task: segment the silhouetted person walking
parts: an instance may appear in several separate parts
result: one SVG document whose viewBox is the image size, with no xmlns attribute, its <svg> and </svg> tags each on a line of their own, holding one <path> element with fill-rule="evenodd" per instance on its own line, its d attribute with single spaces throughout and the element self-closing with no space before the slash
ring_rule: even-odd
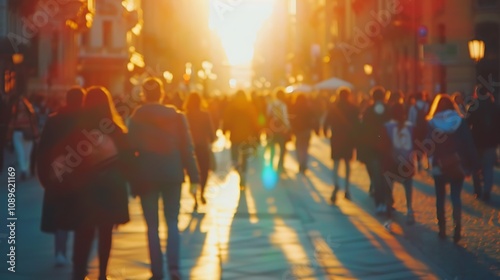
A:
<svg viewBox="0 0 500 280">
<path fill-rule="evenodd" d="M 432 159 L 432 173 L 434 178 L 436 197 L 436 208 L 439 230 L 439 238 L 446 238 L 445 198 L 446 190 L 446 184 L 450 183 L 450 193 L 453 210 L 453 219 L 455 226 L 453 240 L 457 243 L 461 238 L 461 199 L 460 197 L 465 177 L 479 170 L 479 164 L 471 133 L 465 121 L 458 112 L 458 108 L 448 95 L 440 94 L 434 100 L 429 113 L 429 132 L 426 141 L 435 144 L 435 150 L 428 153 Z"/>
<path fill-rule="evenodd" d="M 212 144 L 216 139 L 215 132 L 213 128 L 212 120 L 209 113 L 202 109 L 202 101 L 201 96 L 197 93 L 192 93 L 188 95 L 185 106 L 185 111 L 194 144 L 195 152 L 200 171 L 200 177 L 201 193 L 200 197 L 202 204 L 207 203 L 204 196 L 205 186 L 206 186 L 209 173 L 210 165 Z M 195 209 L 197 205 L 196 195 L 195 198 Z"/>
<path fill-rule="evenodd" d="M 74 279 L 84 279 L 87 272 L 87 265 L 96 229 L 98 233 L 99 280 L 105 280 L 112 242 L 112 232 L 115 225 L 123 224 L 129 221 L 127 183 L 122 165 L 124 157 L 128 151 L 128 147 L 126 135 L 127 129 L 122 119 L 113 104 L 111 94 L 104 87 L 91 87 L 85 96 L 83 105 L 84 113 L 77 127 L 79 135 L 69 146 L 74 150 L 73 156 L 79 156 L 83 159 L 77 167 L 78 176 L 73 182 L 79 183 L 78 192 L 78 198 L 76 202 L 77 211 L 75 219 L 78 223 L 75 233 L 73 256 L 73 273 Z"/>
<path fill-rule="evenodd" d="M 143 211 L 148 230 L 148 240 L 151 263 L 152 279 L 163 279 L 163 261 L 158 232 L 158 200 L 161 195 L 164 207 L 163 211 L 168 229 L 168 236 L 166 249 L 168 269 L 172 279 L 180 279 L 179 265 L 180 243 L 180 236 L 178 226 L 178 219 L 180 204 L 181 188 L 184 181 L 184 171 L 186 170 L 191 181 L 190 191 L 194 196 L 199 185 L 200 178 L 192 139 L 186 117 L 172 106 L 161 105 L 164 97 L 163 86 L 160 80 L 153 78 L 148 78 L 143 84 L 142 88 L 145 100 L 145 104 L 139 107 L 131 116 L 129 127 L 130 144 L 136 156 L 136 178 L 132 185 L 133 193 L 140 196 Z"/>
<path fill-rule="evenodd" d="M 45 190 L 44 194 L 42 211 L 41 228 L 42 231 L 55 234 L 55 255 L 56 265 L 60 266 L 65 265 L 70 263 L 67 257 L 67 252 L 66 248 L 68 236 L 68 230 L 76 230 L 75 217 L 75 203 L 77 199 L 77 192 L 71 189 L 70 185 L 55 181 L 49 176 L 54 160 L 65 152 L 65 147 L 69 144 L 68 140 L 78 134 L 78 122 L 82 116 L 82 108 L 85 91 L 81 88 L 76 87 L 70 89 L 66 95 L 66 106 L 49 116 L 43 129 L 42 134 L 40 139 L 36 165 L 37 174 L 41 184 Z"/>
<path fill-rule="evenodd" d="M 353 157 L 353 154 L 355 146 L 355 131 L 357 127 L 358 115 L 358 108 L 350 102 L 351 91 L 347 88 L 342 88 L 338 90 L 338 100 L 331 104 L 328 110 L 323 129 L 325 133 L 330 130 L 330 135 L 331 157 L 334 161 L 333 174 L 333 179 L 334 189 L 331 196 L 331 202 L 335 204 L 337 193 L 340 189 L 339 176 L 339 166 L 341 161 L 344 161 L 345 169 L 345 199 L 351 199 L 349 188 L 350 168 L 350 162 Z"/>
<path fill-rule="evenodd" d="M 499 129 L 500 121 L 500 110 L 498 106 L 495 102 L 492 94 L 484 85 L 479 85 L 476 89 L 476 105 L 469 107 L 467 114 L 467 120 L 470 127 L 481 166 L 481 174 L 473 174 L 473 180 L 474 190 L 476 198 L 480 198 L 486 202 L 490 200 L 492 187 L 494 182 L 494 168 L 496 161 L 496 149 L 499 145 L 500 135 Z"/>
</svg>

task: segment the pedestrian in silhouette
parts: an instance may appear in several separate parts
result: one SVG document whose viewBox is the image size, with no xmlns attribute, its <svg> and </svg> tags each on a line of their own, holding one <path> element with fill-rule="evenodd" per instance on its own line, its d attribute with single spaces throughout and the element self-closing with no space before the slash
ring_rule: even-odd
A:
<svg viewBox="0 0 500 280">
<path fill-rule="evenodd" d="M 243 190 L 246 186 L 248 159 L 253 153 L 259 143 L 258 132 L 259 134 L 259 128 L 257 120 L 257 113 L 251 102 L 244 91 L 238 90 L 229 104 L 228 104 L 224 114 L 223 123 L 223 130 L 225 133 L 230 132 L 231 150 L 231 157 L 233 165 L 240 177 L 240 189 Z"/>
<path fill-rule="evenodd" d="M 297 157 L 299 165 L 299 173 L 303 174 L 307 171 L 309 154 L 308 152 L 311 136 L 311 132 L 314 131 L 319 135 L 319 119 L 317 119 L 312 105 L 304 93 L 299 93 L 296 97 L 291 107 L 290 114 L 292 116 L 290 119 L 292 131 L 295 136 Z"/>
<path fill-rule="evenodd" d="M 68 231 L 77 229 L 74 220 L 75 202 L 77 198 L 76 193 L 67 185 L 60 186 L 58 181 L 54 182 L 48 175 L 55 159 L 60 155 L 64 153 L 64 149 L 71 137 L 78 133 L 77 125 L 82 115 L 82 106 L 85 90 L 78 87 L 73 87 L 66 94 L 66 105 L 57 112 L 50 115 L 45 124 L 40 138 L 36 166 L 37 174 L 40 182 L 45 191 L 43 200 L 41 226 L 42 231 L 54 234 L 55 240 L 55 261 L 57 266 L 62 266 L 70 263 L 67 256 L 67 249 Z"/>
<path fill-rule="evenodd" d="M 279 146 L 279 151 L 278 162 L 276 170 L 279 172 L 284 172 L 284 159 L 286 152 L 286 143 L 290 140 L 291 132 L 291 127 L 288 112 L 288 108 L 284 90 L 278 87 L 273 94 L 272 99 L 267 106 L 268 138 L 268 146 L 270 149 L 270 162 L 273 167 L 276 146 Z"/>
<path fill-rule="evenodd" d="M 339 166 L 341 161 L 343 161 L 345 166 L 345 198 L 351 200 L 351 195 L 349 190 L 350 166 L 350 162 L 353 157 L 353 153 L 355 146 L 355 132 L 358 119 L 358 108 L 350 102 L 351 94 L 350 88 L 340 88 L 338 91 L 338 97 L 336 101 L 330 104 L 324 124 L 323 130 L 325 135 L 329 133 L 330 137 L 331 155 L 334 164 L 333 171 L 333 179 L 334 189 L 331 196 L 331 202 L 335 204 L 337 195 L 340 188 L 339 175 Z"/>
<path fill-rule="evenodd" d="M 184 178 L 184 170 L 188 173 L 191 185 L 190 190 L 193 196 L 199 187 L 200 177 L 196 159 L 194 146 L 188 123 L 184 114 L 177 111 L 175 107 L 161 104 L 164 96 L 163 86 L 160 80 L 156 78 L 148 78 L 143 82 L 142 89 L 145 100 L 145 104 L 137 108 L 130 118 L 129 127 L 129 138 L 131 147 L 136 157 L 136 178 L 132 184 L 133 193 L 140 196 L 144 216 L 147 226 L 149 252 L 151 263 L 152 279 L 163 279 L 163 260 L 158 231 L 159 222 L 158 217 L 159 199 L 161 195 L 163 202 L 163 213 L 165 217 L 168 229 L 168 236 L 166 248 L 168 271 L 172 279 L 180 279 L 179 263 L 180 245 L 180 236 L 178 226 L 178 218 L 180 206 L 181 188 Z"/>
<path fill-rule="evenodd" d="M 209 173 L 211 157 L 213 156 L 212 151 L 212 144 L 216 139 L 215 132 L 213 128 L 212 120 L 209 113 L 202 108 L 202 99 L 199 93 L 192 93 L 188 95 L 184 108 L 194 144 L 195 153 L 200 171 L 200 183 L 201 189 L 200 200 L 203 205 L 207 202 L 204 196 L 205 186 L 206 186 Z M 195 195 L 195 210 L 197 207 L 197 200 Z"/>
<path fill-rule="evenodd" d="M 425 146 L 430 147 L 434 146 L 434 149 L 428 152 L 431 159 L 436 195 L 436 208 L 439 230 L 439 238 L 446 238 L 446 222 L 444 204 L 445 203 L 446 185 L 450 183 L 450 190 L 453 209 L 453 219 L 455 226 L 453 239 L 456 244 L 461 238 L 461 191 L 463 186 L 464 178 L 472 173 L 477 173 L 480 167 L 471 132 L 466 122 L 458 112 L 458 108 L 448 95 L 438 94 L 434 100 L 427 118 L 429 121 L 429 131 L 425 140 Z"/>
<path fill-rule="evenodd" d="M 387 134 L 385 138 L 388 142 L 383 144 L 386 149 L 384 163 L 384 179 L 389 185 L 391 191 L 395 181 L 404 185 L 407 209 L 407 224 L 412 225 L 415 221 L 412 203 L 413 179 L 415 169 L 413 160 L 414 140 L 414 126 L 408 121 L 404 104 L 398 103 L 391 108 L 391 120 L 385 124 Z M 387 206 L 392 207 L 392 205 Z"/>
<path fill-rule="evenodd" d="M 78 126 L 79 135 L 69 146 L 81 157 L 81 162 L 73 172 L 78 176 L 72 181 L 77 182 L 78 198 L 76 202 L 77 211 L 75 219 L 78 223 L 75 233 L 73 255 L 73 279 L 85 279 L 87 272 L 87 266 L 92 243 L 96 230 L 98 234 L 99 280 L 105 280 L 112 242 L 112 232 L 115 225 L 123 224 L 129 221 L 126 173 L 123 170 L 123 160 L 128 151 L 128 147 L 126 135 L 127 129 L 122 119 L 116 110 L 110 93 L 104 87 L 91 87 L 85 96 L 83 105 L 84 115 L 80 119 Z"/>
<path fill-rule="evenodd" d="M 496 149 L 499 145 L 500 135 L 499 129 L 500 121 L 500 109 L 494 100 L 492 93 L 484 85 L 478 85 L 476 89 L 475 99 L 473 105 L 468 108 L 467 116 L 467 120 L 470 127 L 481 166 L 481 174 L 478 173 L 473 175 L 473 180 L 474 190 L 476 198 L 481 199 L 486 202 L 490 200 L 492 187 L 494 182 L 494 168 L 496 161 Z"/>
<path fill-rule="evenodd" d="M 376 211 L 377 214 L 385 214 L 390 215 L 391 210 L 389 206 L 393 204 L 389 186 L 385 181 L 383 177 L 382 163 L 385 156 L 384 154 L 382 137 L 385 133 L 384 125 L 390 118 L 389 109 L 386 103 L 386 90 L 382 87 L 374 87 L 371 91 L 372 103 L 363 114 L 358 136 L 358 152 L 360 160 L 366 163 L 367 172 L 370 178 L 373 193 L 375 201 Z"/>
</svg>

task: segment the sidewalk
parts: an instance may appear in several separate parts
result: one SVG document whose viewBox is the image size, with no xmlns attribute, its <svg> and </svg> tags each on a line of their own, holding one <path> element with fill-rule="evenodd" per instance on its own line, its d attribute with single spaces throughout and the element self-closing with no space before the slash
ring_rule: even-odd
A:
<svg viewBox="0 0 500 280">
<path fill-rule="evenodd" d="M 473 269 L 478 279 L 492 279 L 493 275 L 484 266 L 468 259 L 455 260 L 452 256 L 461 250 L 470 255 L 469 248 L 456 247 L 450 242 L 439 242 L 429 219 L 434 208 L 428 206 L 432 199 L 429 194 L 424 202 L 425 208 L 419 203 L 415 203 L 418 224 L 411 227 L 400 225 L 401 215 L 397 216 L 391 233 L 386 231 L 382 225 L 384 221 L 374 217 L 372 203 L 367 194 L 366 173 L 360 164 L 354 163 L 352 175 L 354 185 L 352 189 L 353 202 L 344 200 L 340 192 L 337 205 L 333 206 L 329 203 L 331 188 L 327 145 L 321 139 L 314 139 L 312 147 L 311 171 L 305 176 L 296 176 L 297 165 L 291 151 L 287 159 L 286 165 L 287 173 L 274 185 L 275 174 L 263 166 L 259 156 L 253 159 L 250 166 L 248 187 L 241 195 L 237 186 L 238 176 L 230 170 L 228 150 L 224 150 L 216 154 L 219 170 L 211 179 L 207 191 L 208 205 L 200 207 L 199 213 L 192 213 L 193 201 L 185 186 L 183 190 L 179 225 L 182 232 L 181 259 L 182 276 L 186 279 L 463 279 L 465 267 Z M 0 270 L 0 279 L 70 279 L 71 267 L 53 268 L 53 236 L 39 232 L 42 190 L 34 179 L 18 185 L 17 194 L 18 222 L 16 248 L 16 274 L 8 272 L 6 261 L 1 262 L 6 266 Z M 110 279 L 149 279 L 150 275 L 145 226 L 138 199 L 130 199 L 131 222 L 118 228 L 114 233 L 113 244 L 108 272 Z M 90 279 L 97 279 L 97 259 L 94 253 L 90 268 Z M 396 209 L 404 209 L 402 202 L 403 193 L 396 188 Z M 3 257 L 7 252 L 5 240 L 0 237 L 0 253 Z M 163 241 L 166 236 L 165 224 L 161 220 L 160 231 Z M 470 228 L 467 223 L 465 241 L 470 242 Z M 415 195 L 415 201 L 419 201 L 424 196 L 418 189 Z M 486 235 L 491 244 L 499 240 L 493 236 Z M 1 210 L 0 220 L 4 224 L 6 211 Z M 6 200 L 5 188 L 1 189 L 0 199 Z M 436 262 L 436 256 L 447 258 L 443 263 Z M 5 229 L 2 225 L 0 234 L 5 234 Z M 6 182 L 4 173 L 0 180 Z"/>
</svg>

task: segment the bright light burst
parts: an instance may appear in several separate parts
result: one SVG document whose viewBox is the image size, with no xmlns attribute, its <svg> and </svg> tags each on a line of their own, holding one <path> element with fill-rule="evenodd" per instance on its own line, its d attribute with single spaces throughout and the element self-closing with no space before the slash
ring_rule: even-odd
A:
<svg viewBox="0 0 500 280">
<path fill-rule="evenodd" d="M 232 65 L 249 65 L 253 59 L 254 49 L 258 34 L 263 24 L 271 15 L 276 0 L 234 0 L 230 1 L 220 0 L 210 0 L 210 28 L 215 31 L 220 38 L 228 59 L 228 62 Z"/>
</svg>

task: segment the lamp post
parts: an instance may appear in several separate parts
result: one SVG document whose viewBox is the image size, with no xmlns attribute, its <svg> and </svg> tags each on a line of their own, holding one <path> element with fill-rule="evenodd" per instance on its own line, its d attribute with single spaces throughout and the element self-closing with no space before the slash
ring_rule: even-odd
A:
<svg viewBox="0 0 500 280">
<path fill-rule="evenodd" d="M 484 58 L 485 50 L 485 45 L 484 41 L 474 38 L 475 39 L 471 39 L 468 43 L 469 53 L 470 58 L 474 61 L 474 71 L 475 76 L 474 80 L 475 82 L 478 78 L 478 63 Z"/>
</svg>

